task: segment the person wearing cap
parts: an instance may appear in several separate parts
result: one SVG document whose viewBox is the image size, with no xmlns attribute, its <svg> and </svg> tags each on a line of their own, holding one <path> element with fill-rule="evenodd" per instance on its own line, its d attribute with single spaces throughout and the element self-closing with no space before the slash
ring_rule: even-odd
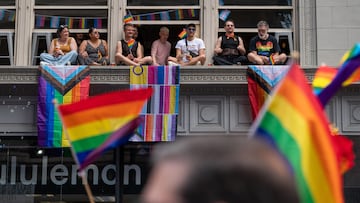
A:
<svg viewBox="0 0 360 203">
<path fill-rule="evenodd" d="M 205 52 L 205 45 L 202 39 L 195 37 L 196 28 L 195 24 L 191 23 L 186 26 L 186 29 L 187 37 L 178 41 L 175 47 L 176 49 L 176 57 L 179 64 L 183 66 L 198 65 L 204 65 L 206 59 Z"/>
<path fill-rule="evenodd" d="M 60 26 L 57 30 L 57 34 L 58 38 L 53 39 L 51 43 L 49 48 L 48 53 L 42 53 L 40 56 L 40 65 L 66 65 L 77 64 L 77 60 L 78 54 L 77 50 L 78 48 L 76 42 L 74 38 L 69 36 L 69 30 L 67 26 L 68 25 L 60 25 Z"/>
</svg>

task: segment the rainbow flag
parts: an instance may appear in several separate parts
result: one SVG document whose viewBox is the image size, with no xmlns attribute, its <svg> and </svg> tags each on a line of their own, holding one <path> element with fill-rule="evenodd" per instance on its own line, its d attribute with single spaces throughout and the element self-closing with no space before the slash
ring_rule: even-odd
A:
<svg viewBox="0 0 360 203">
<path fill-rule="evenodd" d="M 123 20 L 124 24 L 125 24 L 129 23 L 133 21 L 133 16 L 131 14 L 127 14 L 129 15 L 124 16 Z"/>
<path fill-rule="evenodd" d="M 117 91 L 92 97 L 88 99 L 71 104 L 64 105 L 60 105 L 58 109 L 71 144 L 73 153 L 80 172 L 105 152 L 118 146 L 126 142 L 140 122 L 140 118 L 138 116 L 146 100 L 151 96 L 152 92 L 151 88 L 144 89 Z"/>
<path fill-rule="evenodd" d="M 252 112 L 253 119 L 255 119 L 259 112 L 269 95 L 272 90 L 280 81 L 286 74 L 290 66 L 257 66 L 251 65 L 253 66 L 248 66 L 247 71 L 248 93 L 250 103 Z"/>
<path fill-rule="evenodd" d="M 318 95 L 323 89 L 324 88 L 331 83 L 331 82 L 336 75 L 338 70 L 336 68 L 323 65 L 319 67 L 318 68 L 315 74 L 312 84 L 313 90 L 316 95 Z"/>
<path fill-rule="evenodd" d="M 322 104 L 325 106 L 334 94 L 343 86 L 345 86 L 351 84 L 351 83 L 360 79 L 360 69 L 359 71 L 360 63 L 360 43 L 354 45 L 352 49 L 347 52 L 343 57 L 341 61 L 342 63 L 336 75 L 333 79 L 330 84 L 325 87 L 318 95 L 318 97 Z"/>
<path fill-rule="evenodd" d="M 64 133 L 57 110 L 54 105 L 53 100 L 56 99 L 61 104 L 67 104 L 87 99 L 89 95 L 90 77 L 89 73 L 91 69 L 87 66 L 39 66 L 40 73 L 38 91 L 37 117 L 38 139 L 38 145 L 42 147 L 66 147 L 70 146 L 69 142 Z"/>
<path fill-rule="evenodd" d="M 130 39 L 127 43 L 129 50 L 131 50 L 135 43 L 135 40 L 134 39 Z"/>
<path fill-rule="evenodd" d="M 312 202 L 321 203 L 340 203 L 344 202 L 342 183 L 342 177 L 340 163 L 341 157 L 337 154 L 338 150 L 337 146 L 330 131 L 329 122 L 320 103 L 313 93 L 303 72 L 298 65 L 293 65 L 286 76 L 274 90 L 272 99 L 267 102 L 266 105 L 252 127 L 250 134 L 265 139 L 279 151 L 289 163 L 294 174 L 298 188 L 301 202 L 306 203 Z"/>
<path fill-rule="evenodd" d="M 275 65 L 274 55 L 272 53 L 269 58 L 270 65 Z"/>
<path fill-rule="evenodd" d="M 133 136 L 132 141 L 171 141 L 175 140 L 177 129 L 177 117 L 179 109 L 179 95 L 180 85 L 179 81 L 180 73 L 180 66 L 132 66 L 130 69 L 130 88 L 134 89 L 146 87 L 152 87 L 154 91 L 152 98 L 148 100 L 140 115 L 143 119 L 143 123 L 137 128 L 138 136 Z"/>
<path fill-rule="evenodd" d="M 178 37 L 181 39 L 183 39 L 188 36 L 187 35 L 186 29 L 183 29 L 181 33 L 178 34 Z"/>
</svg>

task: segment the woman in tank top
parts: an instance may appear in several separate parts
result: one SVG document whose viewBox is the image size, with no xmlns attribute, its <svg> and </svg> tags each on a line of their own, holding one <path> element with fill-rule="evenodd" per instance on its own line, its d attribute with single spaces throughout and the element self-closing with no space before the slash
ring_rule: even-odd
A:
<svg viewBox="0 0 360 203">
<path fill-rule="evenodd" d="M 49 48 L 48 53 L 42 53 L 40 56 L 40 64 L 43 65 L 66 65 L 77 64 L 77 58 L 78 54 L 77 51 L 77 47 L 75 39 L 73 37 L 69 37 L 69 31 L 67 26 L 65 25 L 61 25 L 57 30 L 57 32 L 58 38 L 53 39 Z"/>
<path fill-rule="evenodd" d="M 89 32 L 89 40 L 84 40 L 81 44 L 79 50 L 79 54 L 78 59 L 80 64 L 83 65 L 108 65 L 110 64 L 108 52 L 108 46 L 106 41 L 101 39 L 100 38 L 100 34 L 96 28 L 90 28 L 88 34 Z"/>
</svg>

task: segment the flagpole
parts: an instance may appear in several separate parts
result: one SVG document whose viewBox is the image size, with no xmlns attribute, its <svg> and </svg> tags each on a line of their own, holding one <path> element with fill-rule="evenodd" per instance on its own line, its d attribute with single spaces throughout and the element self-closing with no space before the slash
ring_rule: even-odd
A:
<svg viewBox="0 0 360 203">
<path fill-rule="evenodd" d="M 84 185 L 87 195 L 89 199 L 90 203 L 95 203 L 93 194 L 92 193 L 90 186 L 88 183 L 87 178 L 83 172 L 81 172 L 80 175 L 82 179 L 82 181 Z"/>
<path fill-rule="evenodd" d="M 82 179 L 83 184 L 85 188 L 88 198 L 90 202 L 91 203 L 95 203 L 93 194 L 92 193 L 91 189 L 88 183 L 87 178 L 82 170 L 78 174 Z M 71 147 L 70 147 L 72 154 L 72 155 L 74 159 L 78 166 L 80 166 L 80 165 L 76 157 L 76 155 L 72 147 L 72 143 L 70 141 Z M 59 104 L 56 98 L 55 100 L 54 98 L 53 102 L 56 109 L 59 113 Z M 64 133 L 68 140 L 70 140 L 65 125 L 64 128 Z M 64 123 L 62 117 L 63 116 L 59 116 L 61 123 Z"/>
</svg>

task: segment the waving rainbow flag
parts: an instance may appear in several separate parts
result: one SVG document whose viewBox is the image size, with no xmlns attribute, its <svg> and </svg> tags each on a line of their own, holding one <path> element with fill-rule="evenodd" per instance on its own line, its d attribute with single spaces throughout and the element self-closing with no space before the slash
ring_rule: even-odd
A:
<svg viewBox="0 0 360 203">
<path fill-rule="evenodd" d="M 75 103 L 66 105 L 60 105 L 58 109 L 71 144 L 74 157 L 79 167 L 79 171 L 81 171 L 94 161 L 106 151 L 114 148 L 126 142 L 140 123 L 139 114 L 147 99 L 152 95 L 152 88 L 148 88 L 144 89 L 118 91 L 93 97 L 89 99 Z"/>
<path fill-rule="evenodd" d="M 135 41 L 134 39 L 130 39 L 127 43 L 129 50 L 131 50 L 134 45 Z"/>
<path fill-rule="evenodd" d="M 185 39 L 183 38 L 187 37 L 187 33 L 185 29 L 183 29 L 181 33 L 178 34 L 178 37 L 181 39 Z"/>
<path fill-rule="evenodd" d="M 298 65 L 293 65 L 287 75 L 273 91 L 273 97 L 267 103 L 251 129 L 251 135 L 261 137 L 269 141 L 284 157 L 289 163 L 293 171 L 298 188 L 301 202 L 306 203 L 312 202 L 319 203 L 340 203 L 344 202 L 342 183 L 341 159 L 338 153 L 339 149 L 330 131 L 329 122 L 325 114 L 322 106 L 310 88 L 303 72 Z"/>
<path fill-rule="evenodd" d="M 337 73 L 331 82 L 320 92 L 319 91 L 318 97 L 324 107 L 326 105 L 333 95 L 335 95 L 338 90 L 342 87 L 351 84 L 351 83 L 359 80 L 360 78 L 360 43 L 353 45 L 353 48 L 346 53 L 345 54 L 342 59 L 341 62 L 342 63 L 337 72 Z"/>
</svg>

